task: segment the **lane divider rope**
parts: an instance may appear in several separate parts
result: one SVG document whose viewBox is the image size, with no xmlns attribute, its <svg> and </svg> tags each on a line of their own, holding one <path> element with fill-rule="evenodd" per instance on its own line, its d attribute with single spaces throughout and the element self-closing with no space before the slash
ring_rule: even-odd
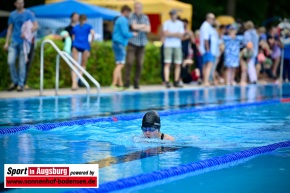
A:
<svg viewBox="0 0 290 193">
<path fill-rule="evenodd" d="M 105 117 L 90 119 L 77 120 L 62 122 L 54 123 L 50 123 L 31 125 L 18 126 L 7 128 L 0 128 L 0 135 L 7 135 L 17 133 L 31 128 L 35 128 L 42 131 L 48 131 L 54 129 L 58 127 L 66 126 L 81 125 L 88 124 L 92 124 L 100 122 L 106 122 L 127 121 L 132 120 L 139 119 L 143 117 L 143 114 L 136 114 L 134 115 L 125 115 L 110 117 Z M 228 109 L 245 107 L 256 106 L 281 103 L 282 102 L 278 99 L 274 99 L 276 100 L 268 100 L 256 102 L 250 102 L 234 104 L 217 106 L 204 107 L 200 108 L 191 108 L 187 109 L 173 110 L 163 111 L 159 112 L 160 116 L 167 116 L 179 114 L 192 113 L 198 112 L 215 111 Z"/>
<path fill-rule="evenodd" d="M 180 165 L 175 167 L 138 175 L 113 181 L 100 184 L 98 189 L 90 189 L 92 188 L 84 189 L 78 189 L 65 192 L 68 193 L 103 193 L 122 190 L 128 188 L 132 188 L 137 186 L 146 184 L 170 178 L 175 177 L 189 173 L 207 170 L 212 167 L 220 166 L 226 164 L 232 163 L 243 159 L 247 159 L 258 155 L 268 153 L 278 149 L 283 148 L 290 147 L 290 141 L 286 141 L 277 143 L 250 149 L 220 156 L 192 163 Z"/>
</svg>

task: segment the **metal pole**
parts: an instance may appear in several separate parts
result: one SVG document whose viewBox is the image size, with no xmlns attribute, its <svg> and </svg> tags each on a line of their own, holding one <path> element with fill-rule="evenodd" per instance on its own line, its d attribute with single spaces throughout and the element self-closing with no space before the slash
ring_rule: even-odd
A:
<svg viewBox="0 0 290 193">
<path fill-rule="evenodd" d="M 43 90 L 43 72 L 44 68 L 43 70 L 44 66 L 44 47 L 45 41 L 43 41 L 41 45 L 41 54 L 40 69 L 40 96 L 42 96 Z"/>
<path fill-rule="evenodd" d="M 78 71 L 74 66 L 69 60 L 55 44 L 52 40 L 45 40 L 42 42 L 41 53 L 41 61 L 40 84 L 40 95 L 42 95 L 43 85 L 43 72 L 44 56 L 44 52 L 43 54 L 44 48 L 44 44 L 47 43 L 51 44 L 51 45 L 57 52 L 65 61 L 69 66 L 77 75 L 82 81 L 85 85 L 87 89 L 87 95 L 91 94 L 90 93 L 90 87 L 86 80 L 82 77 Z"/>
<path fill-rule="evenodd" d="M 97 89 L 98 97 L 98 101 L 100 97 L 100 85 L 88 72 L 73 59 L 70 55 L 63 51 L 62 53 L 74 64 L 75 64 L 76 67 L 80 69 L 78 70 L 81 70 L 84 74 L 85 75 L 94 83 Z"/>
<path fill-rule="evenodd" d="M 58 95 L 59 85 L 59 69 L 60 59 L 60 55 L 58 54 L 56 58 L 56 78 L 55 82 L 56 80 L 55 85 L 55 94 Z"/>
</svg>

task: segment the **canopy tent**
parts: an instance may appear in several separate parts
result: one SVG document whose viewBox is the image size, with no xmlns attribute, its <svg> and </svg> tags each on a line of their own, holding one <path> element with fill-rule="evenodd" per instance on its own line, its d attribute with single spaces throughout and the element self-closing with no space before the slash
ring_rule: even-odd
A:
<svg viewBox="0 0 290 193">
<path fill-rule="evenodd" d="M 184 3 L 174 0 L 137 0 L 143 4 L 143 12 L 148 15 L 149 18 L 151 23 L 152 32 L 156 34 L 157 34 L 160 27 L 162 23 L 163 23 L 170 18 L 169 13 L 170 9 L 175 9 L 180 10 L 179 14 L 181 18 L 186 18 L 189 22 L 191 26 L 192 12 L 192 6 L 189 4 Z M 133 0 L 109 0 L 111 1 L 105 0 L 80 0 L 83 2 L 108 8 L 113 10 L 120 11 L 121 7 L 126 4 L 127 5 L 132 8 L 133 8 L 135 1 Z M 60 0 L 46 0 L 46 3 L 58 2 Z"/>
<path fill-rule="evenodd" d="M 47 5 L 43 5 L 27 8 L 34 13 L 41 28 L 40 33 L 44 33 L 45 36 L 48 33 L 56 33 L 57 29 L 65 27 L 69 25 L 70 21 L 70 17 L 72 13 L 76 12 L 80 14 L 85 14 L 88 18 L 88 23 L 92 25 L 97 33 L 101 35 L 102 40 L 103 28 L 103 19 L 112 20 L 121 13 L 108 9 L 88 4 L 74 0 L 65 0 L 60 2 Z"/>
<path fill-rule="evenodd" d="M 235 23 L 235 19 L 231 16 L 224 15 L 220 16 L 219 16 L 216 18 L 218 22 L 222 25 L 230 25 L 234 23 Z"/>
</svg>

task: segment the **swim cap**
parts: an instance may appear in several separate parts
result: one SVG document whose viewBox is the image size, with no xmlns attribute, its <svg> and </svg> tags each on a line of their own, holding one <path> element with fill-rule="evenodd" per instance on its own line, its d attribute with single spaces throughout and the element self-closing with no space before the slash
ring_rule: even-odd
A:
<svg viewBox="0 0 290 193">
<path fill-rule="evenodd" d="M 156 129 L 160 129 L 161 126 L 160 121 L 160 117 L 156 111 L 150 111 L 146 113 L 143 117 L 142 123 L 142 127 L 155 127 Z"/>
</svg>

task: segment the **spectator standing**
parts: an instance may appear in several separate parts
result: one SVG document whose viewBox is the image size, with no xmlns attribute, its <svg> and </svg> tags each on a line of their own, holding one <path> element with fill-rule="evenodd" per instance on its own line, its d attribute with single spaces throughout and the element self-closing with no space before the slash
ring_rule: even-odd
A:
<svg viewBox="0 0 290 193">
<path fill-rule="evenodd" d="M 182 39 L 182 48 L 183 62 L 181 68 L 181 76 L 180 78 L 183 83 L 189 83 L 193 80 L 192 78 L 191 71 L 191 67 L 193 63 L 193 59 L 192 61 L 193 56 L 193 52 L 192 45 L 195 44 L 195 40 L 194 33 L 189 29 L 188 28 L 188 21 L 189 20 L 185 19 L 180 20 L 183 22 L 185 32 Z M 198 71 L 198 68 L 196 68 L 195 71 Z"/>
<path fill-rule="evenodd" d="M 193 48 L 195 64 L 197 67 L 199 71 L 199 75 L 198 80 L 197 79 L 199 85 L 202 84 L 203 75 L 202 71 L 203 73 L 203 67 L 202 56 L 200 50 L 200 32 L 201 31 L 197 30 L 195 32 L 195 44 L 193 44 Z"/>
<path fill-rule="evenodd" d="M 145 51 L 145 47 L 148 41 L 147 37 L 147 33 L 151 32 L 151 28 L 149 19 L 147 15 L 143 14 L 142 10 L 143 10 L 142 4 L 140 2 L 136 2 L 134 5 L 134 13 L 130 16 L 129 20 L 129 24 L 132 30 L 139 33 L 138 34 L 138 35 L 129 39 L 129 43 L 127 47 L 127 52 L 125 70 L 125 88 L 129 88 L 130 85 L 131 73 L 132 66 L 136 59 L 137 66 L 136 67 L 134 82 L 134 87 L 135 89 L 139 89 L 139 83 L 141 76 L 144 59 Z"/>
<path fill-rule="evenodd" d="M 287 29 L 285 29 L 285 37 L 281 39 L 284 46 L 284 56 L 283 73 L 283 79 L 285 82 L 288 78 L 288 82 L 290 82 L 290 31 Z"/>
<path fill-rule="evenodd" d="M 181 40 L 183 37 L 184 31 L 184 27 L 182 22 L 178 20 L 177 19 L 177 10 L 174 9 L 169 12 L 171 19 L 165 22 L 163 26 L 164 44 L 164 76 L 166 87 L 169 88 L 171 87 L 169 80 L 170 70 L 170 65 L 172 62 L 172 56 L 174 56 L 175 69 L 174 78 L 174 87 L 182 87 L 179 82 L 180 78 L 182 59 L 182 45 Z"/>
<path fill-rule="evenodd" d="M 220 49 L 221 43 L 222 45 L 222 40 L 219 35 L 218 28 L 219 30 L 219 24 L 216 20 L 213 25 L 213 33 L 210 39 L 211 43 L 211 51 L 213 58 L 213 62 L 212 67 L 210 71 L 210 77 L 209 77 L 211 82 L 215 85 L 219 84 L 218 83 L 216 80 L 216 68 L 219 61 L 220 56 L 221 54 Z"/>
<path fill-rule="evenodd" d="M 24 0 L 16 0 L 14 4 L 17 9 L 11 13 L 9 17 L 8 24 L 8 28 L 6 38 L 6 42 L 3 49 L 8 50 L 8 63 L 12 82 L 8 89 L 10 91 L 11 91 L 17 88 L 17 91 L 24 91 L 24 84 L 26 77 L 26 57 L 24 51 L 24 40 L 25 36 L 21 31 L 22 26 L 25 22 L 30 21 L 32 22 L 32 26 L 31 31 L 32 33 L 36 31 L 38 27 L 38 25 L 32 13 L 24 8 Z M 19 57 L 18 73 L 17 73 L 15 64 L 17 56 Z M 10 47 L 9 43 L 11 36 L 12 34 L 12 41 Z"/>
<path fill-rule="evenodd" d="M 253 50 L 253 46 L 252 42 L 248 42 L 245 48 L 243 50 L 242 48 L 241 55 L 240 63 L 241 65 L 241 79 L 240 83 L 242 87 L 243 86 L 247 85 L 247 67 L 250 61 L 253 57 L 254 53 Z"/>
<path fill-rule="evenodd" d="M 214 14 L 210 13 L 209 12 L 206 16 L 206 21 L 203 22 L 200 29 L 200 51 L 202 55 L 203 65 L 203 83 L 205 86 L 209 86 L 209 79 L 210 73 L 214 60 L 214 58 L 211 52 L 211 38 L 214 34 L 214 30 L 212 26 L 214 24 L 215 18 Z"/>
<path fill-rule="evenodd" d="M 252 43 L 253 47 L 253 54 L 252 58 L 248 61 L 248 69 L 247 67 L 250 83 L 256 84 L 257 82 L 257 74 L 256 70 L 255 65 L 257 62 L 257 58 L 259 50 L 259 36 L 256 30 L 252 21 L 247 21 L 245 24 L 245 28 L 246 30 L 244 34 L 244 45 L 246 45 L 250 42 Z"/>
<path fill-rule="evenodd" d="M 126 5 L 124 5 L 121 9 L 121 16 L 118 17 L 115 21 L 112 38 L 113 42 L 113 45 L 112 45 L 115 57 L 115 60 L 116 66 L 113 73 L 113 80 L 111 86 L 111 88 L 116 88 L 117 84 L 122 89 L 123 85 L 122 76 L 122 69 L 125 63 L 126 54 L 126 50 L 125 47 L 127 46 L 128 42 L 129 39 L 134 36 L 138 36 L 136 32 L 130 32 L 128 18 L 131 12 L 131 8 Z"/>
<path fill-rule="evenodd" d="M 73 41 L 72 45 L 73 47 L 72 51 L 73 57 L 77 62 L 78 60 L 78 53 L 81 52 L 82 54 L 81 65 L 85 70 L 86 68 L 87 61 L 90 54 L 91 45 L 94 39 L 94 32 L 93 27 L 89 24 L 86 23 L 87 19 L 86 15 L 80 15 L 79 20 L 80 23 L 73 28 L 72 33 Z M 79 82 L 77 82 L 77 76 L 74 71 L 73 73 L 72 71 L 72 90 L 77 90 L 79 85 L 80 87 L 82 84 L 79 78 Z M 89 36 L 91 33 L 92 39 L 91 37 L 91 42 L 89 42 Z M 82 75 L 82 72 L 79 73 Z"/>
<path fill-rule="evenodd" d="M 272 75 L 274 79 L 277 79 L 277 73 L 281 58 L 281 43 L 279 39 L 279 35 L 278 35 L 276 27 L 272 27 L 269 31 L 268 38 L 267 37 L 269 45 L 272 51 L 271 57 L 272 59 L 273 64 L 272 67 Z"/>
<path fill-rule="evenodd" d="M 64 30 L 68 32 L 71 38 L 72 38 L 73 34 L 72 31 L 75 26 L 79 23 L 79 14 L 75 12 L 73 13 L 72 13 L 70 17 L 71 21 L 69 26 L 65 27 L 65 28 Z"/>
<path fill-rule="evenodd" d="M 226 81 L 227 85 L 234 85 L 235 75 L 235 70 L 239 65 L 239 61 L 240 45 L 243 40 L 243 36 L 237 36 L 237 31 L 236 26 L 232 25 L 229 28 L 229 35 L 227 35 L 223 37 L 225 45 L 225 57 L 226 77 Z"/>
</svg>

